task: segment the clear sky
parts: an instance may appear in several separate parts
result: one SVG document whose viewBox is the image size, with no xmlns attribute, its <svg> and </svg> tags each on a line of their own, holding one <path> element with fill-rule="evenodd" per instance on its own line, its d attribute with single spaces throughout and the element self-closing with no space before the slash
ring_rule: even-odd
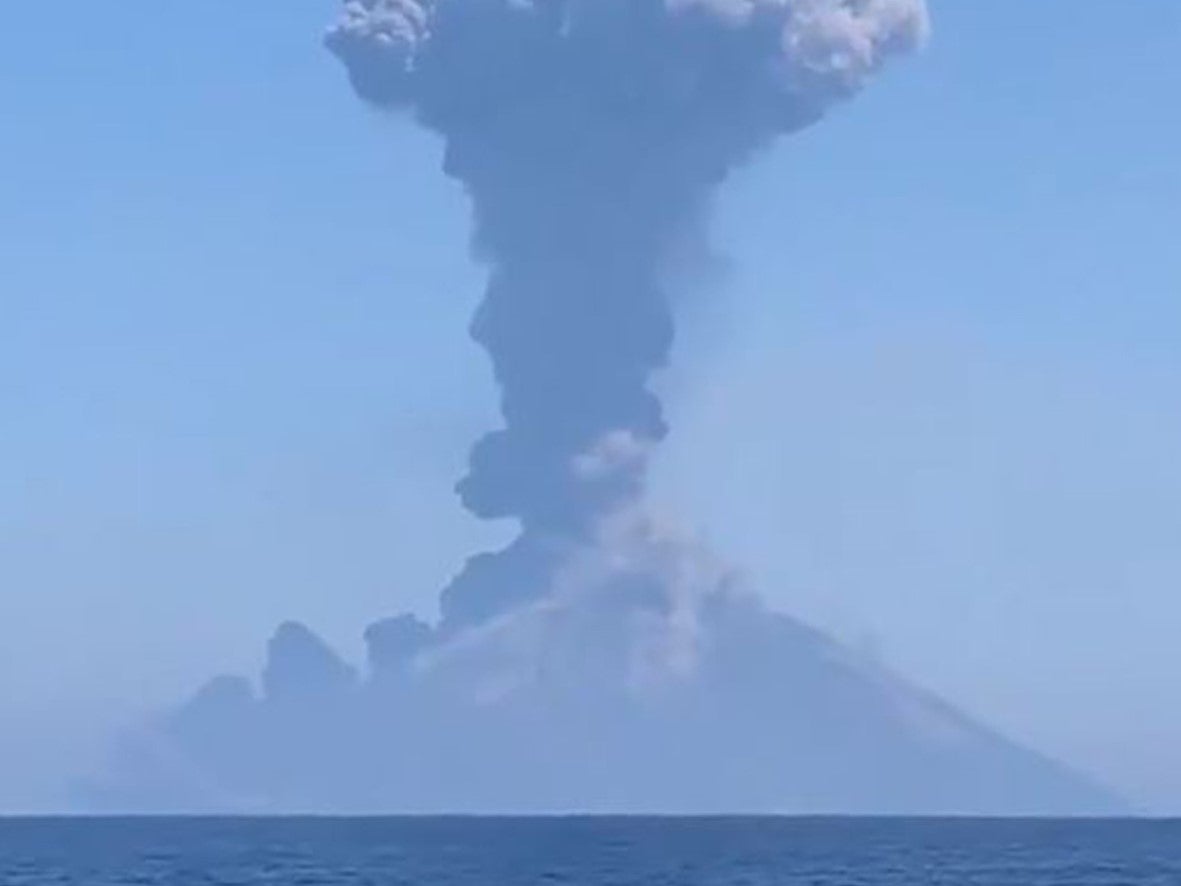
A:
<svg viewBox="0 0 1181 886">
<path fill-rule="evenodd" d="M 1102 777 L 1151 810 L 1181 812 L 1181 419 L 1175 395 L 1181 382 L 1181 113 L 1181 5 L 1174 1 L 932 0 L 936 36 L 924 55 L 901 65 L 821 126 L 781 145 L 733 181 L 717 207 L 716 239 L 727 260 L 708 288 L 685 298 L 676 364 L 663 380 L 675 431 L 658 467 L 654 498 L 681 523 L 699 530 L 778 606 L 832 631 L 1003 730 Z M 317 40 L 334 2 L 62 3 L 10 5 L 0 68 L 0 594 L 0 808 L 50 809 L 114 726 L 178 698 L 214 671 L 256 669 L 265 637 L 281 619 L 302 618 L 355 658 L 365 623 L 403 608 L 432 614 L 436 592 L 467 553 L 505 538 L 512 527 L 476 525 L 449 494 L 472 439 L 496 419 L 485 357 L 465 336 L 482 275 L 467 258 L 464 196 L 438 172 L 439 145 L 406 124 L 364 111 Z"/>
</svg>

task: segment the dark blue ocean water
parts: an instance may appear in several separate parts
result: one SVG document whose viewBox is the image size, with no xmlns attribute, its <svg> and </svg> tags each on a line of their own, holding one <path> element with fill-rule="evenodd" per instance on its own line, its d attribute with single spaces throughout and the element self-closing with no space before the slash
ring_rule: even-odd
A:
<svg viewBox="0 0 1181 886">
<path fill-rule="evenodd" d="M 855 886 L 941 884 L 953 886 L 1181 886 L 1181 823 L 926 820 L 672 819 L 577 819 L 129 820 L 0 821 L 0 883 L 4 886 L 107 886 L 111 884 L 316 884 L 414 884 L 420 886 L 560 886 L 564 884 L 651 884 L 655 886 L 798 884 L 810 886 Z"/>
</svg>

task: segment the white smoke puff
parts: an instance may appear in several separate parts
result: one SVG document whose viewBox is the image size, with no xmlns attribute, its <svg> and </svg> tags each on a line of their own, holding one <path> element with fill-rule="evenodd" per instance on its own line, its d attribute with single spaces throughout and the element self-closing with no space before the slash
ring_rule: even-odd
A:
<svg viewBox="0 0 1181 886">
<path fill-rule="evenodd" d="M 691 534 L 668 521 L 658 519 L 637 504 L 621 508 L 600 521 L 594 544 L 586 547 L 558 574 L 549 599 L 558 606 L 550 611 L 556 614 L 601 607 L 621 618 L 627 635 L 625 687 L 635 695 L 643 696 L 694 677 L 701 654 L 702 612 L 707 601 L 729 593 L 736 584 L 736 575 Z M 638 585 L 655 593 L 655 599 L 645 594 L 634 600 L 619 599 L 611 591 Z M 578 656 L 580 643 L 569 647 Z"/>
<path fill-rule="evenodd" d="M 345 0 L 339 18 L 326 35 L 326 43 L 336 54 L 366 59 L 365 65 L 381 72 L 380 77 L 386 81 L 389 92 L 380 98 L 391 100 L 405 89 L 414 69 L 419 49 L 427 39 L 434 10 L 433 0 Z"/>
<path fill-rule="evenodd" d="M 387 44 L 392 48 L 398 48 L 407 55 L 425 38 L 432 11 L 432 5 L 414 0 L 345 0 L 340 19 L 330 32 L 349 34 Z"/>
<path fill-rule="evenodd" d="M 628 430 L 616 430 L 605 435 L 588 451 L 575 457 L 572 468 L 577 478 L 590 482 L 606 480 L 618 475 L 642 470 L 645 466 L 653 447 L 651 442 Z"/>
<path fill-rule="evenodd" d="M 645 577 L 662 592 L 661 606 L 637 608 L 632 617 L 633 638 L 627 685 L 636 693 L 642 694 L 694 677 L 701 654 L 702 630 L 702 610 L 707 601 L 728 592 L 737 580 L 735 574 L 692 535 L 669 522 L 658 520 L 638 506 L 619 511 L 606 520 L 601 528 L 599 544 L 617 575 Z"/>
<path fill-rule="evenodd" d="M 531 603 L 467 629 L 423 654 L 414 665 L 419 678 L 463 688 L 468 701 L 480 705 L 493 704 L 543 684 L 567 685 L 585 683 L 622 687 L 634 697 L 644 697 L 692 678 L 702 653 L 702 610 L 709 600 L 732 592 L 736 575 L 688 534 L 634 506 L 617 511 L 601 521 L 594 540 L 573 550 L 551 585 Z"/>
<path fill-rule="evenodd" d="M 842 93 L 855 91 L 891 55 L 910 51 L 921 45 L 929 32 L 929 18 L 924 0 L 777 0 L 789 10 L 783 36 L 784 62 L 804 86 Z"/>
</svg>

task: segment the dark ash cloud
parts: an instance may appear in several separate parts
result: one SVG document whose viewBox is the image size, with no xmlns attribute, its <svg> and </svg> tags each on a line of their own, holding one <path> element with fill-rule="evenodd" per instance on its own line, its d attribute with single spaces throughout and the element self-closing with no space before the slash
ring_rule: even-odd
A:
<svg viewBox="0 0 1181 886">
<path fill-rule="evenodd" d="M 381 109 L 409 115 L 445 139 L 444 173 L 463 183 L 472 203 L 475 249 L 491 276 L 470 333 L 487 350 L 500 388 L 504 426 L 477 442 L 458 494 L 475 516 L 517 520 L 521 533 L 505 550 L 474 555 L 443 592 L 438 626 L 406 615 L 378 622 L 367 630 L 368 668 L 357 674 L 306 627 L 288 623 L 272 639 L 259 695 L 241 678 L 221 678 L 133 744 L 112 782 L 89 792 L 104 808 L 375 812 L 1069 812 L 1111 810 L 1115 801 L 1074 774 L 1004 740 L 798 622 L 766 610 L 709 552 L 646 514 L 643 487 L 649 454 L 669 431 L 649 379 L 668 359 L 674 333 L 670 267 L 698 245 L 712 195 L 729 173 L 781 136 L 817 121 L 830 106 L 858 92 L 889 58 L 915 49 L 928 30 L 924 0 L 348 0 L 327 39 L 360 96 Z"/>
<path fill-rule="evenodd" d="M 492 276 L 471 332 L 489 354 L 500 386 L 505 427 L 479 441 L 458 492 L 473 513 L 486 518 L 514 517 L 522 525 L 523 539 L 499 555 L 478 556 L 445 593 L 445 629 L 469 624 L 544 592 L 563 558 L 562 545 L 588 536 L 604 516 L 642 495 L 645 451 L 668 433 L 660 403 L 647 386 L 653 373 L 667 363 L 674 333 L 667 269 L 727 174 L 776 137 L 812 123 L 834 102 L 856 93 L 888 58 L 915 48 L 928 30 L 923 0 L 348 0 L 326 43 L 345 65 L 357 93 L 379 107 L 405 111 L 446 139 L 445 172 L 463 183 L 474 207 L 476 247 Z M 604 447 L 630 446 L 640 456 L 594 472 L 576 467 Z"/>
</svg>

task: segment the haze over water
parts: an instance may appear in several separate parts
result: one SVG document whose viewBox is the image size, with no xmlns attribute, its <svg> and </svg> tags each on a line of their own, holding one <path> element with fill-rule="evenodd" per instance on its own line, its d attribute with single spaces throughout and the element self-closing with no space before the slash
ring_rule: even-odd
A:
<svg viewBox="0 0 1181 886">
<path fill-rule="evenodd" d="M 333 886 L 400 884 L 407 886 L 668 886 L 768 886 L 795 883 L 821 886 L 1174 886 L 1181 878 L 1181 822 L 716 819 L 635 819 L 202 820 L 0 821 L 0 882 L 14 886 L 128 886 L 132 884 L 274 886 L 299 883 Z"/>
</svg>

